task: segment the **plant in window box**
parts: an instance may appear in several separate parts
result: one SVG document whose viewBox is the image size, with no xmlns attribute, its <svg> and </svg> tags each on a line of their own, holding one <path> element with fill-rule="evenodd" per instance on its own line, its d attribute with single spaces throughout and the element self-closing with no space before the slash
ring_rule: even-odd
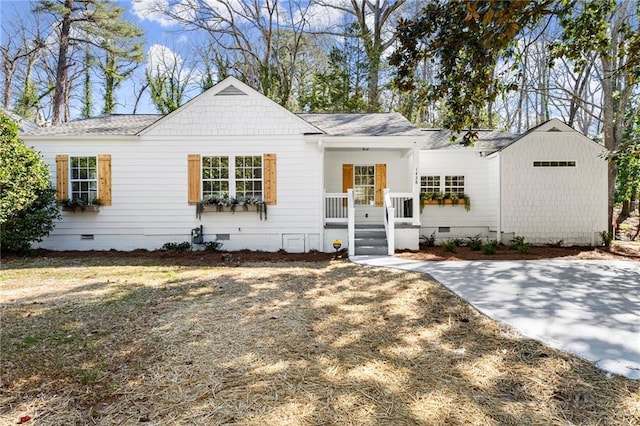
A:
<svg viewBox="0 0 640 426">
<path fill-rule="evenodd" d="M 470 198 L 469 196 L 463 193 L 461 194 L 459 194 L 459 198 L 463 199 L 464 203 L 465 209 L 467 212 L 470 211 L 471 207 L 471 203 Z"/>
<path fill-rule="evenodd" d="M 267 207 L 265 202 L 255 197 L 241 197 L 237 198 L 225 196 L 213 196 L 201 201 L 196 204 L 196 217 L 200 219 L 203 212 L 208 211 L 212 211 L 220 212 L 229 211 L 233 213 L 240 211 L 247 212 L 255 209 L 255 210 L 259 215 L 261 220 L 267 220 Z"/>
<path fill-rule="evenodd" d="M 99 208 L 102 204 L 99 198 L 92 199 L 90 203 L 85 203 L 83 199 L 77 198 L 72 199 L 67 199 L 60 202 L 63 211 L 70 211 L 75 212 L 79 211 L 86 212 L 98 212 Z"/>
</svg>

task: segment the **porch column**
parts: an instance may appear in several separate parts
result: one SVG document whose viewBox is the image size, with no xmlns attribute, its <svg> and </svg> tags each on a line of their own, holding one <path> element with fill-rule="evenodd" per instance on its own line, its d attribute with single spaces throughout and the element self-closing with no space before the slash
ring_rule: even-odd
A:
<svg viewBox="0 0 640 426">
<path fill-rule="evenodd" d="M 419 171 L 420 159 L 420 150 L 418 146 L 414 145 L 412 149 L 412 162 L 413 180 L 412 193 L 413 191 L 412 225 L 416 226 L 420 226 L 420 175 Z"/>
</svg>

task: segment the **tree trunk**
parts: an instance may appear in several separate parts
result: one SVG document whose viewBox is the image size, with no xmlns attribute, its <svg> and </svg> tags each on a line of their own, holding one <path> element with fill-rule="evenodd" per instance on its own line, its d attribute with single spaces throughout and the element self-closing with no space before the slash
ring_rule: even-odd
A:
<svg viewBox="0 0 640 426">
<path fill-rule="evenodd" d="M 69 44 L 69 38 L 71 27 L 71 14 L 72 0 L 65 0 L 65 10 L 62 19 L 62 23 L 60 33 L 58 58 L 56 70 L 56 78 L 53 99 L 53 113 L 52 120 L 53 124 L 59 124 L 62 120 L 65 109 L 63 109 L 66 97 L 65 94 L 67 78 L 67 59 Z"/>
</svg>

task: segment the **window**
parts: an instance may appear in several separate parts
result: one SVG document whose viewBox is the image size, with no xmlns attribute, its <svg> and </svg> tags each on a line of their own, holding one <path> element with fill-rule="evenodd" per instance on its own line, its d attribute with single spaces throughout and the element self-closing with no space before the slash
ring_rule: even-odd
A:
<svg viewBox="0 0 640 426">
<path fill-rule="evenodd" d="M 86 157 L 70 157 L 70 183 L 71 189 L 70 200 L 80 200 L 86 204 L 92 204 L 95 199 L 98 198 L 97 161 L 96 157 L 92 156 Z"/>
<path fill-rule="evenodd" d="M 262 199 L 263 194 L 262 185 L 262 156 L 235 156 L 235 175 L 236 197 L 252 197 Z"/>
<path fill-rule="evenodd" d="M 444 194 L 456 194 L 460 196 L 464 194 L 464 176 L 445 176 L 445 181 Z"/>
<path fill-rule="evenodd" d="M 205 199 L 213 197 L 224 197 L 229 195 L 229 158 L 226 156 L 211 156 L 202 158 L 203 197 Z"/>
<path fill-rule="evenodd" d="M 364 205 L 369 205 L 373 203 L 375 199 L 375 166 L 354 166 L 354 185 L 353 187 L 355 204 Z"/>
<path fill-rule="evenodd" d="M 534 167 L 574 167 L 576 166 L 576 162 L 574 161 L 534 161 L 533 164 Z"/>
<path fill-rule="evenodd" d="M 420 189 L 421 193 L 435 193 L 440 192 L 440 176 L 421 176 L 421 184 Z"/>
<path fill-rule="evenodd" d="M 263 181 L 262 156 L 202 156 L 202 198 L 205 199 L 213 197 L 225 197 L 246 198 L 251 197 L 263 200 Z"/>
</svg>

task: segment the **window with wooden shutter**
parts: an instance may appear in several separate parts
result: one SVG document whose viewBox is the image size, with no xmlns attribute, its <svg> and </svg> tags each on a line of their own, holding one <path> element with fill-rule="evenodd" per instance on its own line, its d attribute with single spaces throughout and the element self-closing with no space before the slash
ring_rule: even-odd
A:
<svg viewBox="0 0 640 426">
<path fill-rule="evenodd" d="M 111 176 L 111 154 L 102 154 L 98 156 L 98 197 L 102 205 L 107 206 L 112 205 Z"/>
<path fill-rule="evenodd" d="M 201 159 L 199 154 L 188 154 L 188 203 L 197 203 L 201 198 L 201 166 L 200 168 Z"/>
<path fill-rule="evenodd" d="M 354 164 L 343 164 L 342 169 L 342 192 L 347 194 L 347 190 L 353 188 L 354 176 Z M 347 206 L 347 201 L 348 200 L 344 199 L 343 206 Z"/>
<path fill-rule="evenodd" d="M 69 155 L 56 155 L 56 197 L 58 201 L 63 201 L 69 198 L 68 194 L 69 184 Z"/>
<path fill-rule="evenodd" d="M 375 206 L 383 206 L 383 191 L 387 185 L 386 180 L 386 164 L 375 164 Z"/>
<path fill-rule="evenodd" d="M 263 199 L 267 205 L 275 205 L 277 202 L 277 177 L 276 158 L 276 154 L 264 154 L 263 157 L 264 179 L 264 197 Z"/>
</svg>

